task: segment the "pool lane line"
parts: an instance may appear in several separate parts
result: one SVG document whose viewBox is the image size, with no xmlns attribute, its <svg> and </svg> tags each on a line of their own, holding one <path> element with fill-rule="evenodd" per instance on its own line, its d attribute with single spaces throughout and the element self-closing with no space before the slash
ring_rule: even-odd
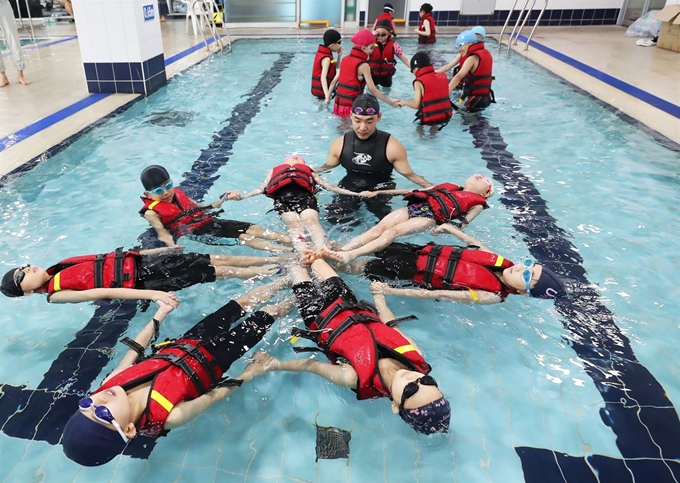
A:
<svg viewBox="0 0 680 483">
<path fill-rule="evenodd" d="M 28 44 L 31 46 L 26 48 L 22 47 L 21 50 L 25 52 L 36 50 L 55 45 L 62 43 L 71 41 L 77 39 L 77 36 L 68 36 L 68 37 L 50 42 L 44 43 L 40 43 Z M 11 56 L 11 52 L 9 52 L 1 55 L 4 58 Z"/>
<path fill-rule="evenodd" d="M 606 73 L 546 46 L 532 39 L 529 45 L 546 54 L 578 70 L 595 78 L 608 85 L 650 105 L 676 118 L 680 118 L 680 106 L 672 103 Z M 519 39 L 527 43 L 527 37 L 519 35 Z"/>
<path fill-rule="evenodd" d="M 582 258 L 569 239 L 569 234 L 564 231 L 550 213 L 546 202 L 530 179 L 521 172 L 522 165 L 507 148 L 499 128 L 491 126 L 487 118 L 481 116 L 471 121 L 470 132 L 474 139 L 474 146 L 481 150 L 481 156 L 496 181 L 505 187 L 500 200 L 513 214 L 513 226 L 523 237 L 532 256 L 540 263 L 552 269 L 568 281 L 569 297 L 555 300 L 555 307 L 563 317 L 562 325 L 572 334 L 568 343 L 584 363 L 584 368 L 603 398 L 605 405 L 600 411 L 601 420 L 617 435 L 616 444 L 624 459 L 642 458 L 659 461 L 672 474 L 669 464 L 665 460 L 680 458 L 680 418 L 661 385 L 636 358 L 629 340 L 615 324 L 613 313 L 602 303 L 600 294 L 586 276 Z"/>
<path fill-rule="evenodd" d="M 137 301 L 127 300 L 102 300 L 94 302 L 95 312 L 85 327 L 78 331 L 74 338 L 54 360 L 36 389 L 0 383 L 0 430 L 9 437 L 44 441 L 53 445 L 59 444 L 65 424 L 77 408 L 78 400 L 91 391 L 91 387 L 111 360 L 118 340 L 128 329 L 130 322 L 137 312 Z M 276 53 L 279 57 L 270 69 L 263 72 L 257 84 L 246 95 L 247 99 L 234 107 L 225 127 L 213 135 L 213 140 L 193 164 L 191 170 L 179 185 L 191 196 L 201 200 L 219 177 L 215 175 L 217 170 L 228 162 L 235 143 L 262 108 L 260 103 L 281 82 L 281 73 L 289 66 L 295 52 Z M 147 458 L 155 446 L 156 440 L 137 436 L 123 454 L 138 458 Z M 153 230 L 153 234 L 147 231 L 142 236 L 145 248 L 159 244 Z"/>
<path fill-rule="evenodd" d="M 0 153 L 4 150 L 73 115 L 85 108 L 113 94 L 114 93 L 93 93 L 83 99 L 72 104 L 25 127 L 0 139 Z M 166 67 L 175 62 L 200 49 L 205 47 L 205 43 L 202 42 L 168 58 L 165 62 Z M 20 166 L 0 178 L 0 188 L 3 184 L 6 176 L 13 176 L 24 171 Z M 52 42 L 44 45 L 44 47 L 72 40 L 78 37 L 72 37 Z M 26 163 L 36 165 L 31 160 Z M 208 43 L 214 42 L 214 39 L 210 39 Z"/>
</svg>

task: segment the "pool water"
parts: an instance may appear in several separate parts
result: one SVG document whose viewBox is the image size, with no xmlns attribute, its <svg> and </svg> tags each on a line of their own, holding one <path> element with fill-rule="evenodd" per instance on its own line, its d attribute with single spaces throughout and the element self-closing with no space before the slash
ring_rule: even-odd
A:
<svg viewBox="0 0 680 483">
<path fill-rule="evenodd" d="M 460 182 L 477 171 L 494 177 L 498 191 L 487 210 L 466 230 L 512 261 L 531 256 L 565 276 L 572 298 L 559 302 L 513 297 L 501 305 L 475 306 L 391 297 L 388 301 L 397 316 L 415 314 L 420 318 L 401 327 L 419 343 L 453 409 L 450 434 L 420 437 L 393 416 L 386 400 L 356 402 L 354 394 L 308 374 L 276 373 L 259 378 L 188 425 L 159 440 L 147 459 L 123 457 L 101 468 L 82 468 L 65 458 L 58 443 L 59 434 L 79 395 L 97 387 L 125 350 L 121 343 L 108 350 L 122 334 L 133 335 L 148 321 L 149 313 L 140 313 L 134 304 L 103 303 L 47 306 L 42 295 L 1 302 L 5 317 L 0 374 L 1 481 L 44 481 L 373 481 L 410 482 L 679 481 L 680 422 L 673 404 L 680 401 L 676 350 L 680 293 L 674 283 L 678 257 L 679 146 L 644 131 L 589 96 L 521 57 L 496 56 L 494 88 L 498 102 L 480 116 L 457 116 L 440 132 L 412 124 L 414 110 L 385 107 L 380 126 L 405 144 L 413 170 L 434 182 Z M 309 94 L 309 73 L 317 42 L 310 40 L 240 40 L 229 55 L 213 57 L 175 77 L 170 85 L 73 141 L 67 148 L 0 188 L 2 273 L 26 260 L 45 267 L 64 257 L 155 243 L 138 211 L 141 207 L 139 173 L 147 164 L 162 163 L 193 198 L 213 201 L 228 189 L 253 190 L 285 155 L 298 153 L 317 166 L 324 163 L 330 142 L 341 134 L 339 120 Z M 163 324 L 162 337 L 176 336 L 230 299 L 260 282 L 225 281 L 180 291 L 182 306 Z M 265 196 L 223 205 L 229 218 L 247 220 L 279 230 L 284 229 Z M 351 431 L 349 458 L 316 460 L 316 425 Z M 276 323 L 262 344 L 278 358 L 292 358 L 289 329 L 301 321 L 295 312 Z M 376 222 L 363 207 L 357 217 L 360 226 L 326 227 L 332 239 L 345 241 Z M 412 98 L 411 76 L 401 64 L 389 95 L 396 98 Z M 208 246 L 183 239 L 188 251 L 255 253 L 243 247 Z M 430 49 L 437 64 L 453 56 L 453 39 L 443 39 Z M 452 237 L 426 234 L 409 237 L 410 242 L 456 243 Z M 348 275 L 347 282 L 361 297 L 370 298 L 367 281 Z M 399 39 L 407 54 L 417 49 L 414 39 Z M 333 183 L 343 176 L 337 169 L 326 176 Z M 399 187 L 413 187 L 405 178 L 397 178 Z M 333 198 L 321 193 L 322 205 Z M 236 375 L 244 362 L 230 369 Z"/>
</svg>

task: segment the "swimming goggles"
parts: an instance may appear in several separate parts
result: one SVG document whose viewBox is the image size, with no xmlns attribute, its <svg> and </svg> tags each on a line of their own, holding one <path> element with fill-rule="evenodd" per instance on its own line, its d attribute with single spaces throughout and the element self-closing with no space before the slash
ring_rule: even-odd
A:
<svg viewBox="0 0 680 483">
<path fill-rule="evenodd" d="M 23 280 L 25 276 L 25 272 L 24 271 L 25 269 L 30 267 L 31 265 L 29 263 L 25 263 L 16 269 L 14 273 L 13 278 L 14 282 L 18 288 L 22 288 L 21 287 L 20 285 Z"/>
<path fill-rule="evenodd" d="M 437 383 L 431 376 L 427 375 L 419 378 L 414 381 L 408 383 L 404 388 L 401 399 L 399 407 L 399 412 L 404 411 L 404 405 L 407 399 L 411 397 L 417 393 L 419 389 L 419 383 L 425 385 L 438 387 Z"/>
<path fill-rule="evenodd" d="M 126 436 L 118 422 L 115 419 L 109 409 L 105 406 L 96 406 L 90 397 L 79 399 L 79 409 L 83 413 L 92 409 L 94 410 L 94 416 L 97 421 L 105 423 L 112 424 L 126 443 L 127 443 L 131 440 Z"/>
<path fill-rule="evenodd" d="M 168 191 L 173 188 L 174 184 L 172 180 L 171 180 L 162 185 L 157 187 L 152 190 L 151 190 L 147 192 L 153 195 L 161 195 L 166 191 Z"/>
<path fill-rule="evenodd" d="M 384 34 L 375 34 L 375 37 L 378 38 L 385 38 L 390 36 L 389 32 Z"/>
<path fill-rule="evenodd" d="M 366 108 L 360 107 L 356 107 L 353 111 L 355 115 L 359 115 L 370 116 L 375 115 L 379 112 L 377 110 L 371 107 Z"/>
<path fill-rule="evenodd" d="M 522 272 L 522 277 L 526 285 L 526 289 L 528 296 L 532 297 L 530 289 L 530 283 L 533 275 L 530 267 L 534 265 L 534 263 L 531 259 L 526 259 L 523 263 L 525 268 Z"/>
</svg>

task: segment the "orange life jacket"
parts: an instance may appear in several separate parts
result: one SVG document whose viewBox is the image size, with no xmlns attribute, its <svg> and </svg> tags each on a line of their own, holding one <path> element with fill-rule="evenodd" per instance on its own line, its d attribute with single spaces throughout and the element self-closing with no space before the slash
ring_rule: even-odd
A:
<svg viewBox="0 0 680 483">
<path fill-rule="evenodd" d="M 311 94 L 321 99 L 326 99 L 321 80 L 322 70 L 322 60 L 326 58 L 330 58 L 330 63 L 326 78 L 327 80 L 327 86 L 329 87 L 336 74 L 336 70 L 337 66 L 333 57 L 333 52 L 327 47 L 319 44 L 315 57 L 313 65 L 311 84 Z"/>
<path fill-rule="evenodd" d="M 448 80 L 445 74 L 434 72 L 433 66 L 427 66 L 418 69 L 416 73 L 416 80 L 423 84 L 424 92 L 421 102 L 421 106 L 416 115 L 424 125 L 432 124 L 445 123 L 451 119 L 453 111 L 452 104 L 449 95 Z"/>
<path fill-rule="evenodd" d="M 429 205 L 435 215 L 435 219 L 438 224 L 446 223 L 457 219 L 465 222 L 464 218 L 467 213 L 473 206 L 480 205 L 484 208 L 488 207 L 486 198 L 473 192 L 463 190 L 463 188 L 457 185 L 449 183 L 443 183 L 427 190 L 415 190 L 405 195 L 404 198 L 410 204 L 425 202 Z"/>
</svg>

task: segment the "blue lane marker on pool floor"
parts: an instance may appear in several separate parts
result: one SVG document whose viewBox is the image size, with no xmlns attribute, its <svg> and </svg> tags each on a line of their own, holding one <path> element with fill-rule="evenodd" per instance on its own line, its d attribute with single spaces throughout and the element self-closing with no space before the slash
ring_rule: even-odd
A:
<svg viewBox="0 0 680 483">
<path fill-rule="evenodd" d="M 563 325 L 571 334 L 570 345 L 584 363 L 584 369 L 592 379 L 606 405 L 599 411 L 603 421 L 617 436 L 616 442 L 624 461 L 594 455 L 587 457 L 589 464 L 598 470 L 599 480 L 593 474 L 583 457 L 556 458 L 552 449 L 515 448 L 521 459 L 527 482 L 567 481 L 573 483 L 592 481 L 626 481 L 649 482 L 675 481 L 680 474 L 680 465 L 674 460 L 680 458 L 680 418 L 661 385 L 636 358 L 628 339 L 615 324 L 611 311 L 601 302 L 599 294 L 587 279 L 581 256 L 549 212 L 547 205 L 534 185 L 521 171 L 522 165 L 507 148 L 499 129 L 491 126 L 484 116 L 471 120 L 470 130 L 476 148 L 481 149 L 481 156 L 496 181 L 503 184 L 504 192 L 501 201 L 513 214 L 515 229 L 522 234 L 532 256 L 540 263 L 552 269 L 567 280 L 570 297 L 554 301 L 557 311 L 564 317 Z M 565 481 L 562 476 L 568 473 L 582 475 Z M 552 468 L 542 463 L 553 459 Z M 543 462 L 537 465 L 537 456 Z"/>
<path fill-rule="evenodd" d="M 96 311 L 84 329 L 77 332 L 75 338 L 55 360 L 36 389 L 0 383 L 0 428 L 7 436 L 24 439 L 45 441 L 54 445 L 58 444 L 66 422 L 78 407 L 78 400 L 90 391 L 93 382 L 110 361 L 113 347 L 128 327 L 130 320 L 137 314 L 137 301 L 95 301 Z M 228 162 L 234 143 L 261 110 L 260 101 L 281 82 L 281 72 L 289 66 L 294 53 L 279 53 L 279 58 L 270 69 L 263 73 L 257 85 L 247 95 L 247 100 L 234 108 L 225 128 L 215 134 L 208 148 L 203 151 L 180 185 L 193 199 L 201 199 L 219 177 L 215 175 L 216 171 Z M 154 448 L 155 439 L 137 437 L 124 453 L 139 458 L 146 458 Z M 152 244 L 156 237 L 148 232 L 142 237 Z"/>
</svg>

